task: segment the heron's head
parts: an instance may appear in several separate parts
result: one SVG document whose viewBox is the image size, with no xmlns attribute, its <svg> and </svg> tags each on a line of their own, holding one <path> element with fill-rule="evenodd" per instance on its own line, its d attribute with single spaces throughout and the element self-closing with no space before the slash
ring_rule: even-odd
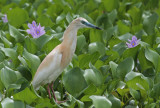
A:
<svg viewBox="0 0 160 108">
<path fill-rule="evenodd" d="M 81 17 L 80 17 L 76 19 L 75 18 L 74 22 L 77 27 L 82 28 L 86 27 L 93 28 L 101 30 L 102 29 L 90 23 L 85 19 Z"/>
</svg>

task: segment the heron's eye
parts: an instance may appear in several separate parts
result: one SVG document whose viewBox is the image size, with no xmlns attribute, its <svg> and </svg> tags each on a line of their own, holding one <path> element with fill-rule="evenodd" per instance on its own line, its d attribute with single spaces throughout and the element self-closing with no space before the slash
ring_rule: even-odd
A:
<svg viewBox="0 0 160 108">
<path fill-rule="evenodd" d="M 85 25 L 88 23 L 82 20 L 81 23 Z"/>
</svg>

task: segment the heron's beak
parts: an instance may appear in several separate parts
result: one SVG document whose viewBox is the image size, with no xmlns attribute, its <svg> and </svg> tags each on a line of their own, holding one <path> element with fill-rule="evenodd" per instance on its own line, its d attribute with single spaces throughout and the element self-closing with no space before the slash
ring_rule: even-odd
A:
<svg viewBox="0 0 160 108">
<path fill-rule="evenodd" d="M 102 30 L 102 29 L 88 22 L 86 22 L 85 25 L 89 27 L 97 29 Z"/>
</svg>

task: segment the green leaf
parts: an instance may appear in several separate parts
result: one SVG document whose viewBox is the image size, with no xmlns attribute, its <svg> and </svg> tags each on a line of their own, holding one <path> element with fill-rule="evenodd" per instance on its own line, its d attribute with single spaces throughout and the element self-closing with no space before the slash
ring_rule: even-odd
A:
<svg viewBox="0 0 160 108">
<path fill-rule="evenodd" d="M 152 98 L 156 98 L 159 99 L 160 94 L 159 90 L 160 92 L 160 83 L 158 82 L 159 83 L 155 84 L 151 91 L 150 95 Z"/>
<path fill-rule="evenodd" d="M 103 43 L 99 42 L 93 42 L 95 43 L 90 43 L 89 46 L 89 53 L 92 54 L 95 52 L 99 52 L 100 55 L 101 53 L 102 57 L 105 53 L 105 45 Z"/>
<path fill-rule="evenodd" d="M 90 95 L 94 94 L 97 90 L 96 86 L 93 84 L 91 84 L 85 89 L 84 94 L 89 95 Z"/>
<path fill-rule="evenodd" d="M 109 63 L 112 73 L 113 78 L 117 78 L 118 77 L 117 74 L 117 68 L 118 66 L 115 62 L 111 61 Z"/>
<path fill-rule="evenodd" d="M 138 57 L 139 63 L 140 61 L 141 70 L 143 71 L 152 67 L 152 63 L 147 60 L 145 56 L 145 50 L 142 48 L 139 52 Z"/>
<path fill-rule="evenodd" d="M 28 52 L 26 52 L 28 51 L 24 49 L 23 56 L 25 59 L 27 63 L 29 68 L 30 68 L 32 72 L 32 77 L 34 74 L 37 70 L 37 69 L 41 62 L 38 56 L 32 54 Z"/>
<path fill-rule="evenodd" d="M 42 49 L 45 44 L 53 38 L 52 36 L 44 35 L 42 36 L 41 36 L 37 39 L 36 40 L 37 45 L 40 51 Z"/>
<path fill-rule="evenodd" d="M 108 98 L 112 103 L 112 107 L 110 108 L 120 108 L 121 106 L 121 101 L 113 95 L 109 95 Z"/>
<path fill-rule="evenodd" d="M 5 67 L 1 69 L 1 80 L 7 90 L 8 88 L 11 84 L 13 84 L 17 81 L 18 77 L 16 74 L 16 72 L 8 67 Z"/>
<path fill-rule="evenodd" d="M 143 27 L 145 31 L 148 35 L 151 35 L 155 33 L 155 29 L 154 31 L 155 27 L 155 25 L 159 17 L 156 13 L 153 13 L 152 15 L 144 19 L 143 23 Z"/>
<path fill-rule="evenodd" d="M 131 71 L 133 70 L 134 66 L 134 62 L 133 58 L 127 58 L 125 59 L 118 65 L 117 70 L 117 74 L 119 78 L 124 79 L 125 75 Z"/>
<path fill-rule="evenodd" d="M 1 76 L 0 78 L 0 91 L 4 89 L 4 85 L 1 79 Z M 1 70 L 0 72 L 0 77 L 1 75 Z M 1 97 L 0 95 L 0 99 L 1 101 Z M 1 94 L 1 93 L 0 92 L 0 94 Z"/>
<path fill-rule="evenodd" d="M 135 6 L 131 8 L 128 12 L 130 14 L 132 23 L 134 24 L 132 25 L 139 25 L 137 24 L 141 23 L 142 17 L 142 10 Z"/>
<path fill-rule="evenodd" d="M 22 25 L 24 23 L 29 19 L 28 12 L 23 9 L 17 7 L 7 12 L 7 17 L 10 24 L 16 27 L 18 27 Z"/>
<path fill-rule="evenodd" d="M 26 102 L 28 104 L 30 104 L 35 101 L 36 98 L 38 98 L 29 88 L 25 88 L 24 90 L 13 95 L 14 99 L 16 100 L 20 100 Z"/>
<path fill-rule="evenodd" d="M 0 62 L 2 62 L 5 58 L 5 57 L 4 53 L 0 50 Z"/>
<path fill-rule="evenodd" d="M 97 60 L 99 58 L 99 54 L 100 53 L 96 52 L 92 54 L 82 54 L 78 56 L 79 64 L 80 69 L 81 68 L 88 67 L 88 66 L 90 62 L 94 64 Z"/>
<path fill-rule="evenodd" d="M 53 25 L 53 23 L 49 17 L 45 15 L 41 15 L 43 16 L 39 16 L 37 20 L 37 22 L 41 24 L 41 26 L 43 26 L 48 27 L 46 26 L 52 27 Z"/>
<path fill-rule="evenodd" d="M 1 49 L 5 54 L 8 58 L 9 57 L 14 60 L 15 59 L 16 59 L 18 55 L 17 56 L 16 50 L 9 48 L 1 48 Z"/>
<path fill-rule="evenodd" d="M 91 100 L 92 98 L 93 104 L 95 107 L 96 108 L 111 108 L 112 106 L 112 105 L 111 101 L 106 98 L 107 97 L 101 96 L 98 96 L 94 95 L 90 96 Z"/>
<path fill-rule="evenodd" d="M 23 34 L 22 34 L 14 27 L 10 25 L 9 26 L 9 32 L 12 37 L 15 38 L 16 42 L 23 42 L 24 38 L 25 38 Z"/>
<path fill-rule="evenodd" d="M 81 70 L 77 67 L 75 68 L 74 68 L 69 71 L 64 73 L 63 78 L 63 83 L 65 88 L 69 93 L 75 97 L 79 96 L 82 92 L 87 86 L 87 84 L 85 80 L 83 75 L 83 71 Z"/>
<path fill-rule="evenodd" d="M 125 80 L 128 82 L 126 82 L 128 86 L 129 87 L 136 90 L 147 90 L 145 91 L 149 90 L 149 85 L 147 77 L 143 76 L 143 74 L 135 72 L 129 72 L 126 76 Z"/>
<path fill-rule="evenodd" d="M 89 37 L 90 35 L 90 40 L 91 44 L 93 42 L 102 42 L 102 31 L 98 30 L 91 29 L 90 32 Z"/>
<path fill-rule="evenodd" d="M 115 61 L 115 60 L 119 59 L 119 55 L 117 51 L 109 50 L 108 51 L 107 49 L 106 54 L 108 57 L 105 61 L 106 65 L 107 64 L 111 61 Z"/>
<path fill-rule="evenodd" d="M 146 48 L 145 51 L 145 56 L 148 60 L 152 62 L 156 70 L 156 71 L 160 71 L 160 67 L 159 69 L 160 63 L 160 55 L 156 52 L 148 48 Z"/>
<path fill-rule="evenodd" d="M 85 80 L 87 81 L 88 85 L 93 84 L 97 86 L 99 86 L 103 83 L 103 79 L 102 75 L 99 71 L 91 69 L 86 69 L 84 73 Z"/>
<path fill-rule="evenodd" d="M 114 51 L 118 52 L 120 56 L 121 56 L 126 49 L 126 44 L 122 42 L 121 43 L 114 45 L 113 50 Z"/>
<path fill-rule="evenodd" d="M 126 49 L 123 53 L 122 55 L 123 59 L 128 58 L 126 57 L 131 57 L 136 58 L 138 51 L 140 47 L 140 45 L 137 46 L 132 48 L 130 48 Z"/>
<path fill-rule="evenodd" d="M 37 51 L 37 47 L 36 42 L 34 38 L 31 38 L 27 37 L 26 39 L 25 37 L 25 42 L 26 48 L 29 53 L 35 54 Z"/>
<path fill-rule="evenodd" d="M 130 32 L 130 30 L 129 26 L 128 26 L 123 22 L 120 20 L 117 22 L 118 28 L 118 32 L 119 30 L 120 35 L 122 35 L 126 33 Z"/>
<path fill-rule="evenodd" d="M 113 9 L 117 9 L 119 6 L 119 0 L 102 0 L 103 4 L 104 2 L 104 6 L 106 10 L 107 11 L 112 11 Z"/>
<path fill-rule="evenodd" d="M 45 51 L 47 54 L 51 52 L 56 46 L 60 44 L 60 41 L 58 39 L 54 38 L 50 40 L 43 46 L 42 51 Z"/>
<path fill-rule="evenodd" d="M 77 43 L 76 50 L 81 51 L 84 46 L 86 45 L 86 39 L 84 35 L 81 35 L 77 37 Z"/>
<path fill-rule="evenodd" d="M 140 93 L 134 89 L 130 88 L 130 93 L 134 99 L 139 100 L 140 98 Z"/>
<path fill-rule="evenodd" d="M 7 41 L 7 37 L 6 39 L 4 32 L 0 31 L 0 38 L 3 42 L 6 48 L 7 47 L 12 47 L 13 45 L 8 39 Z"/>
<path fill-rule="evenodd" d="M 106 30 L 103 35 L 103 39 L 105 43 L 109 40 L 111 39 L 111 38 L 114 34 L 117 29 L 117 26 L 113 27 L 111 27 Z"/>
<path fill-rule="evenodd" d="M 5 98 L 1 103 L 2 104 L 2 108 L 25 108 L 25 104 L 20 101 L 16 101 L 9 98 Z"/>
</svg>

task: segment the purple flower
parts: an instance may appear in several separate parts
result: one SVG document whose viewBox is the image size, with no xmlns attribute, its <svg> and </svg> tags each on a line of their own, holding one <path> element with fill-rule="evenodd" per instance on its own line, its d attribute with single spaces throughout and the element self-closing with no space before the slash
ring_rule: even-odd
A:
<svg viewBox="0 0 160 108">
<path fill-rule="evenodd" d="M 33 21 L 31 25 L 30 22 L 28 25 L 29 29 L 27 29 L 27 33 L 32 35 L 33 38 L 37 38 L 43 35 L 44 33 L 45 35 L 45 32 L 44 27 L 41 27 L 40 22 L 38 26 L 37 25 L 35 21 Z"/>
<path fill-rule="evenodd" d="M 131 43 L 127 43 L 126 41 L 126 43 L 128 47 L 128 48 L 132 48 L 137 46 L 139 43 L 140 39 L 138 39 L 138 41 L 136 36 L 134 36 L 133 35 L 132 40 L 127 40 Z"/>
<path fill-rule="evenodd" d="M 5 13 L 4 17 L 2 17 L 3 22 L 6 23 L 8 22 L 7 15 Z"/>
</svg>

